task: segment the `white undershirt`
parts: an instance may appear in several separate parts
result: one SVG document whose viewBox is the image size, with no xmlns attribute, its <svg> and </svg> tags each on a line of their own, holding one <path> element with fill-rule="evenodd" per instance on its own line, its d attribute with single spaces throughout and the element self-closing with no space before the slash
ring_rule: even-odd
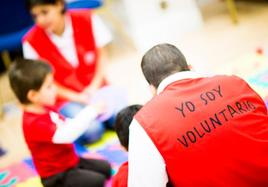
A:
<svg viewBox="0 0 268 187">
<path fill-rule="evenodd" d="M 60 36 L 56 35 L 52 33 L 47 33 L 47 34 L 49 38 L 54 44 L 58 49 L 59 51 L 73 67 L 77 67 L 78 65 L 78 59 L 75 47 L 73 33 L 72 23 L 70 18 L 67 14 L 65 20 L 66 23 L 65 28 L 65 29 L 62 35 Z M 112 36 L 110 32 L 99 17 L 96 15 L 92 15 L 92 23 L 93 33 L 97 48 L 101 48 L 103 47 L 112 41 Z M 23 49 L 23 54 L 25 58 L 30 59 L 37 59 L 40 57 L 39 56 L 35 49 L 31 46 L 29 42 L 25 41 L 22 45 Z"/>
<path fill-rule="evenodd" d="M 130 125 L 129 132 L 129 164 L 128 183 L 128 187 L 165 187 L 168 181 L 168 175 L 167 175 L 165 162 L 162 156 L 146 132 L 143 128 L 141 124 L 134 118 Z M 161 93 L 168 85 L 176 81 L 187 78 L 195 78 L 202 77 L 198 74 L 190 71 L 184 71 L 186 72 L 181 72 L 171 75 L 163 80 L 160 84 L 157 90 L 157 94 Z"/>
</svg>

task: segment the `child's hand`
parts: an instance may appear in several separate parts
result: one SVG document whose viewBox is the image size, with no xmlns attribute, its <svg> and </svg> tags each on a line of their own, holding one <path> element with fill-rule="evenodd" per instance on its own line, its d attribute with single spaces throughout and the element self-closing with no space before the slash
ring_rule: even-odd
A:
<svg viewBox="0 0 268 187">
<path fill-rule="evenodd" d="M 99 103 L 92 104 L 93 109 L 94 108 L 98 115 L 100 115 L 106 112 L 107 109 L 107 105 L 103 102 L 97 102 Z"/>
<path fill-rule="evenodd" d="M 83 104 L 87 104 L 85 105 L 89 104 L 90 100 L 90 96 L 86 93 L 82 92 L 83 93 L 78 94 L 76 100 L 78 102 Z"/>
<path fill-rule="evenodd" d="M 86 88 L 83 92 L 83 93 L 88 94 L 89 97 L 91 97 L 97 92 L 98 88 L 96 87 L 90 87 Z"/>
</svg>

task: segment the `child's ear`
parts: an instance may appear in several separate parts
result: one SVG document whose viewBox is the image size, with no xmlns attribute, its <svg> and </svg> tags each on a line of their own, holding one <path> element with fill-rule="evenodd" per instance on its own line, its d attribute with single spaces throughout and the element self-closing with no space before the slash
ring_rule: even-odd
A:
<svg viewBox="0 0 268 187">
<path fill-rule="evenodd" d="M 36 102 L 38 99 L 38 92 L 34 90 L 29 90 L 27 94 L 27 99 L 32 103 L 36 103 Z"/>
</svg>

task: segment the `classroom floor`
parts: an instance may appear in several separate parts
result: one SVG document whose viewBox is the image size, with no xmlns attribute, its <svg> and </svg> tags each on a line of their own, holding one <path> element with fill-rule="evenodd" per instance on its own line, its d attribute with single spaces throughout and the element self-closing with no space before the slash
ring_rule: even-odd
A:
<svg viewBox="0 0 268 187">
<path fill-rule="evenodd" d="M 219 73 L 230 73 L 231 69 L 244 66 L 242 60 L 250 55 L 255 55 L 258 48 L 263 49 L 264 56 L 268 56 L 268 3 L 237 2 L 237 6 L 239 14 L 239 23 L 235 26 L 231 20 L 227 9 L 225 3 L 221 1 L 201 8 L 204 20 L 204 27 L 194 32 L 186 34 L 185 37 L 174 42 L 184 53 L 190 64 L 198 71 L 211 74 Z M 115 40 L 108 48 L 108 55 L 109 61 L 107 67 L 107 78 L 114 84 L 126 88 L 129 93 L 129 103 L 144 103 L 151 97 L 148 86 L 143 77 L 139 66 L 142 55 L 131 46 L 127 46 L 122 49 L 121 45 L 127 45 L 123 40 L 116 40 L 119 38 L 118 33 L 115 33 Z M 4 114 L 0 120 L 0 144 L 8 153 L 0 158 L 0 169 L 19 161 L 29 156 L 29 153 L 23 139 L 20 124 L 21 114 L 20 108 L 16 107 L 16 102 L 8 86 L 6 74 L 0 76 L 0 100 L 4 100 Z M 257 57 L 255 58 L 263 63 L 268 62 L 264 59 Z M 264 97 L 268 92 L 265 90 L 260 89 Z M 246 77 L 251 73 L 247 72 L 240 75 Z"/>
</svg>

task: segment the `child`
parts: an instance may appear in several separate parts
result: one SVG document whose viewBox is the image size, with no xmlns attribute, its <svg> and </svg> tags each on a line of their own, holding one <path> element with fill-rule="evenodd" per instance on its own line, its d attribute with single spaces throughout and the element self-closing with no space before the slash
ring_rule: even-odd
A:
<svg viewBox="0 0 268 187">
<path fill-rule="evenodd" d="M 104 185 L 106 179 L 110 177 L 111 168 L 108 162 L 102 160 L 98 160 L 79 158 L 75 151 L 74 146 L 72 142 L 82 134 L 87 128 L 89 122 L 96 118 L 96 116 L 102 112 L 104 107 L 100 104 L 85 107 L 75 118 L 65 120 L 50 107 L 55 104 L 56 96 L 56 88 L 53 81 L 53 75 L 50 66 L 42 61 L 32 60 L 19 60 L 12 65 L 9 74 L 10 85 L 12 89 L 22 105 L 23 109 L 23 131 L 26 142 L 31 152 L 34 164 L 41 178 L 42 184 L 46 187 L 58 186 L 62 187 L 69 186 L 81 187 L 86 186 L 94 186 L 99 187 Z"/>
<path fill-rule="evenodd" d="M 123 109 L 117 114 L 115 122 L 115 130 L 119 138 L 119 140 L 122 146 L 128 151 L 129 133 L 129 126 L 134 116 L 142 107 L 142 105 L 132 105 Z M 112 185 L 114 187 L 127 187 L 128 171 L 128 162 L 125 162 L 119 169 L 117 173 L 113 178 Z"/>
</svg>

